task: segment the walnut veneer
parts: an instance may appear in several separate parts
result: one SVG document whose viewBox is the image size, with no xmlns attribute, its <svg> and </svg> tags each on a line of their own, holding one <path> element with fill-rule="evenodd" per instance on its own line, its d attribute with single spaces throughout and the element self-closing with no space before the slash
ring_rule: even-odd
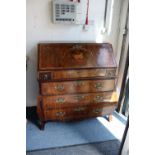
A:
<svg viewBox="0 0 155 155">
<path fill-rule="evenodd" d="M 105 115 L 109 115 L 111 120 L 111 115 L 115 109 L 118 101 L 116 91 L 115 93 L 116 72 L 116 68 L 117 68 L 113 53 L 112 45 L 107 43 L 100 44 L 80 43 L 40 43 L 38 46 L 38 74 L 39 90 L 40 94 L 38 96 L 37 111 L 40 121 L 41 128 L 43 129 L 45 121 L 69 121 L 78 120 Z"/>
</svg>

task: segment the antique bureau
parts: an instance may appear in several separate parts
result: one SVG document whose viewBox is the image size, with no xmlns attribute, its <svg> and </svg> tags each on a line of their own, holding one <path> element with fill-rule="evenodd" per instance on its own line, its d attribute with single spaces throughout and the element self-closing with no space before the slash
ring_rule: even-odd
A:
<svg viewBox="0 0 155 155">
<path fill-rule="evenodd" d="M 113 119 L 111 114 L 112 114 L 117 104 L 117 95 L 115 91 L 116 73 L 116 64 L 113 53 L 112 45 L 107 43 L 100 44 L 94 43 L 39 43 L 38 46 L 38 71 L 39 93 L 37 102 L 37 112 L 39 117 L 40 127 L 42 129 L 44 129 L 44 125 L 46 121 L 69 121 L 80 120 L 93 117 L 108 115 L 109 120 Z"/>
</svg>

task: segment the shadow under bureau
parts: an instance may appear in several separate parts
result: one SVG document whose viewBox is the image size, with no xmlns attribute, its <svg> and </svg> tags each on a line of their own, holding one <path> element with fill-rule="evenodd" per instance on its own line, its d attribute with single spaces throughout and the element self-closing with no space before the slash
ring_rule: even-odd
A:
<svg viewBox="0 0 155 155">
<path fill-rule="evenodd" d="M 37 102 L 37 112 L 39 117 L 40 123 L 40 128 L 44 130 L 44 125 L 46 121 L 71 121 L 80 120 L 88 118 L 101 116 L 108 115 L 110 121 L 112 118 L 112 114 L 116 107 L 118 102 L 117 95 L 115 91 L 116 75 L 116 71 L 117 67 L 113 53 L 112 45 L 108 43 L 96 44 L 98 43 L 39 43 L 38 46 L 38 73 L 39 93 Z"/>
</svg>

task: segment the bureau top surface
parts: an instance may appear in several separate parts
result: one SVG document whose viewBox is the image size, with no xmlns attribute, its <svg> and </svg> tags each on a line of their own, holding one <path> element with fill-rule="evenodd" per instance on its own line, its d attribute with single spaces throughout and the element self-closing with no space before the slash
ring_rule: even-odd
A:
<svg viewBox="0 0 155 155">
<path fill-rule="evenodd" d="M 98 44 L 96 43 L 47 43 L 42 43 L 38 44 L 38 70 L 52 70 L 67 69 L 71 69 L 92 68 L 99 68 L 116 67 L 116 64 L 113 53 L 112 45 L 107 43 Z"/>
</svg>

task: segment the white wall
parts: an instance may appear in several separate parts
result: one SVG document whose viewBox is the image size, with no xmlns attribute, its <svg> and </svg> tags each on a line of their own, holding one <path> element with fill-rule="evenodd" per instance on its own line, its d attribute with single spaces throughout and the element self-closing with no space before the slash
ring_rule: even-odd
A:
<svg viewBox="0 0 155 155">
<path fill-rule="evenodd" d="M 117 44 L 118 28 L 120 8 L 121 0 L 108 0 L 108 2 L 113 1 L 114 3 L 112 11 L 114 16 L 111 20 L 112 26 L 109 35 L 108 33 L 102 34 L 101 31 L 103 23 L 104 12 L 104 8 L 105 0 L 90 0 L 89 20 L 94 21 L 94 24 L 90 26 L 88 31 L 83 31 L 82 25 L 60 25 L 52 23 L 52 11 L 51 0 L 26 0 L 26 10 L 27 8 L 26 17 L 26 37 L 27 35 L 26 42 L 26 54 L 29 58 L 27 71 L 26 78 L 26 90 L 27 106 L 32 106 L 36 105 L 36 100 L 38 93 L 37 72 L 37 44 L 40 42 L 47 42 L 45 41 L 52 42 L 109 42 L 113 44 L 114 51 L 116 55 Z M 81 8 L 83 13 L 82 16 L 84 21 L 85 16 L 86 8 L 85 8 L 87 0 L 81 0 Z M 110 10 L 108 10 L 108 15 L 109 17 Z M 111 5 L 109 2 L 109 6 Z"/>
</svg>

